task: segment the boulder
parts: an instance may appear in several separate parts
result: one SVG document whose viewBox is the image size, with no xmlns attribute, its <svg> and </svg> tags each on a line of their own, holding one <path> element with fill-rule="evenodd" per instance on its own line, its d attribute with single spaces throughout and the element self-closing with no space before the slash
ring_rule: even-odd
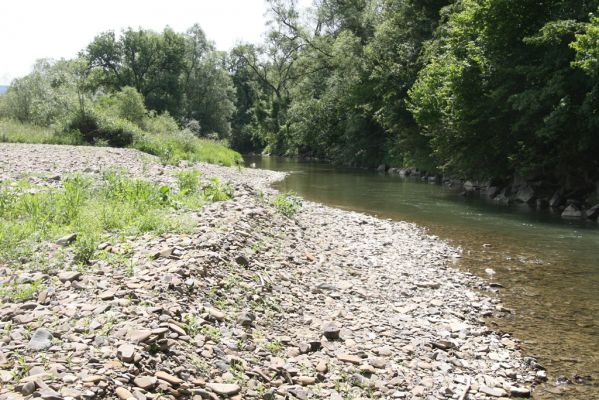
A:
<svg viewBox="0 0 599 400">
<path fill-rule="evenodd" d="M 476 189 L 476 187 L 472 181 L 465 181 L 463 185 L 464 190 L 468 192 L 475 191 Z"/>
<path fill-rule="evenodd" d="M 535 200 L 535 192 L 533 188 L 529 185 L 522 185 L 524 186 L 520 186 L 515 196 L 515 200 L 519 202 L 525 203 L 529 203 Z"/>
<path fill-rule="evenodd" d="M 586 217 L 589 219 L 597 219 L 599 216 L 599 204 L 597 204 L 587 210 L 586 211 Z"/>
<path fill-rule="evenodd" d="M 499 187 L 495 186 L 488 186 L 485 191 L 485 195 L 489 198 L 491 198 L 491 199 L 496 197 L 500 190 Z"/>
<path fill-rule="evenodd" d="M 558 207 L 562 204 L 563 200 L 563 199 L 559 191 L 556 191 L 552 196 L 550 200 L 549 201 L 549 206 L 554 208 Z"/>
<path fill-rule="evenodd" d="M 576 206 L 572 204 L 571 204 L 562 212 L 561 216 L 564 218 L 578 218 L 582 217 L 582 211 Z"/>
<path fill-rule="evenodd" d="M 387 166 L 384 164 L 382 164 L 378 166 L 377 171 L 378 172 L 385 172 L 387 170 Z"/>
</svg>

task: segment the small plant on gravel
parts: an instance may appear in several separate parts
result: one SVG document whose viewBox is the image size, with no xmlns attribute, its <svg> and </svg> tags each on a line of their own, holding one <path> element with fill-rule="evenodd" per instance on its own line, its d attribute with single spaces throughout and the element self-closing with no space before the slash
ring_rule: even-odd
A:
<svg viewBox="0 0 599 400">
<path fill-rule="evenodd" d="M 204 196 L 207 200 L 212 202 L 219 201 L 225 201 L 231 199 L 233 195 L 233 190 L 231 186 L 227 184 L 222 184 L 218 178 L 213 178 L 208 181 L 208 183 L 203 187 L 202 192 Z"/>
<path fill-rule="evenodd" d="M 191 170 L 187 171 L 183 171 L 177 174 L 177 180 L 179 191 L 183 194 L 192 194 L 198 191 L 200 186 L 200 182 L 201 172 L 197 170 Z"/>
<path fill-rule="evenodd" d="M 197 334 L 201 333 L 202 329 L 202 328 L 201 324 L 196 315 L 192 314 L 186 314 L 183 319 L 184 321 L 184 328 L 188 335 L 192 337 L 196 336 Z"/>
<path fill-rule="evenodd" d="M 246 382 L 248 378 L 246 374 L 245 373 L 245 369 L 242 363 L 240 362 L 235 362 L 237 363 L 232 363 L 230 367 L 229 368 L 229 373 L 231 374 L 232 378 L 230 379 L 231 383 L 236 383 L 242 385 Z"/>
<path fill-rule="evenodd" d="M 40 291 L 42 287 L 40 281 L 35 281 L 30 283 L 22 283 L 24 284 L 15 283 L 4 285 L 0 285 L 0 299 L 5 299 L 9 302 L 21 302 L 26 301 L 31 299 Z"/>
<path fill-rule="evenodd" d="M 222 335 L 220 331 L 217 327 L 210 325 L 203 325 L 200 330 L 201 335 L 202 334 L 212 341 L 216 343 L 220 342 L 221 335 Z"/>
<path fill-rule="evenodd" d="M 282 193 L 275 196 L 272 201 L 272 204 L 280 213 L 289 218 L 293 217 L 302 207 L 302 203 L 301 198 L 297 197 L 294 193 Z"/>
<path fill-rule="evenodd" d="M 190 360 L 191 363 L 194 368 L 201 373 L 206 376 L 208 376 L 210 372 L 210 364 L 205 360 L 201 358 L 196 356 L 192 356 Z"/>
<path fill-rule="evenodd" d="M 279 340 L 275 339 L 275 340 L 268 342 L 264 345 L 265 350 L 269 351 L 270 352 L 274 355 L 280 353 L 283 348 L 283 345 Z"/>
</svg>

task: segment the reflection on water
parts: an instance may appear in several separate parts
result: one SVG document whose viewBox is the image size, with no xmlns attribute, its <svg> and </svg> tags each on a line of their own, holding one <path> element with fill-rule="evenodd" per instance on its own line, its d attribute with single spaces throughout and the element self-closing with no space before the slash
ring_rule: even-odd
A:
<svg viewBox="0 0 599 400">
<path fill-rule="evenodd" d="M 443 187 L 361 170 L 337 168 L 321 163 L 309 163 L 277 158 L 246 157 L 248 164 L 254 162 L 259 168 L 295 172 L 275 186 L 282 191 L 294 191 L 306 199 L 342 208 L 365 212 L 383 217 L 414 222 L 427 227 L 429 231 L 463 248 L 464 252 L 458 267 L 485 277 L 485 269 L 491 268 L 497 272 L 493 279 L 505 287 L 501 292 L 504 304 L 515 311 L 511 317 L 489 322 L 498 329 L 512 333 L 523 341 L 525 353 L 536 357 L 548 370 L 551 382 L 537 389 L 535 398 L 560 399 L 599 399 L 599 328 L 597 320 L 599 313 L 599 230 L 596 223 L 564 220 L 550 210 L 537 210 L 524 206 L 499 206 L 480 199 L 467 199 Z M 556 379 L 561 375 L 571 380 L 575 374 L 582 376 L 591 375 L 595 380 L 583 384 L 554 386 Z"/>
</svg>

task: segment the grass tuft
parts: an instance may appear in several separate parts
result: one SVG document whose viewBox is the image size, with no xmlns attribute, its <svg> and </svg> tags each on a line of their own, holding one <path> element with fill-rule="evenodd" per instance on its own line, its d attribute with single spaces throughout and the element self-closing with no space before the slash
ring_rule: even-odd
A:
<svg viewBox="0 0 599 400">
<path fill-rule="evenodd" d="M 207 139 L 197 137 L 186 131 L 180 131 L 172 133 L 150 133 L 139 130 L 135 132 L 131 147 L 146 153 L 158 156 L 163 164 L 177 165 L 180 161 L 197 162 L 204 162 L 226 166 L 242 165 L 243 159 L 240 154 L 229 148 L 225 144 Z M 50 128 L 42 127 L 11 120 L 0 119 L 0 142 L 13 143 L 52 144 L 75 145 L 86 145 L 82 135 L 77 131 L 66 133 Z M 106 141 L 98 141 L 97 145 L 105 145 Z"/>
<path fill-rule="evenodd" d="M 55 240 L 67 234 L 76 233 L 76 239 L 72 245 L 74 261 L 78 264 L 85 265 L 95 256 L 100 239 L 106 234 L 139 235 L 146 233 L 189 232 L 189 222 L 174 211 L 181 208 L 196 209 L 209 201 L 228 200 L 232 194 L 228 186 L 212 181 L 200 182 L 198 174 L 185 175 L 180 184 L 185 190 L 174 191 L 169 187 L 142 180 L 126 177 L 117 173 L 107 173 L 99 183 L 77 176 L 66 179 L 61 189 L 37 188 L 24 190 L 22 185 L 0 186 L 0 262 L 23 263 L 36 253 L 43 241 Z"/>
</svg>

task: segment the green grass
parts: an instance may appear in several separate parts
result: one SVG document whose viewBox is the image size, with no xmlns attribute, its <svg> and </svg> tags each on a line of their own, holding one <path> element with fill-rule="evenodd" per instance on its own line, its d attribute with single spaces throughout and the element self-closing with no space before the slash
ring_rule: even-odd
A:
<svg viewBox="0 0 599 400">
<path fill-rule="evenodd" d="M 206 139 L 202 139 L 185 132 L 177 132 L 168 134 L 162 134 L 142 133 L 136 134 L 131 147 L 159 157 L 162 163 L 175 165 L 184 160 L 191 162 L 204 162 L 228 166 L 233 166 L 241 164 L 243 160 L 240 154 L 221 143 Z M 37 126 L 10 120 L 0 119 L 0 142 L 13 143 L 82 145 L 86 144 L 78 133 L 67 133 L 59 132 L 51 128 Z"/>
<path fill-rule="evenodd" d="M 76 264 L 85 265 L 96 255 L 98 245 L 104 236 L 140 235 L 145 233 L 186 232 L 191 230 L 188 219 L 174 211 L 182 209 L 197 209 L 207 202 L 230 198 L 231 194 L 224 185 L 213 181 L 186 180 L 184 190 L 159 185 L 144 180 L 128 178 L 117 173 L 108 173 L 99 181 L 93 181 L 76 176 L 66 179 L 63 188 L 57 189 L 39 188 L 33 193 L 24 191 L 25 185 L 0 186 L 0 264 L 6 262 L 16 266 L 31 259 L 43 248 L 39 245 L 46 240 L 55 240 L 67 234 L 76 233 L 77 237 L 70 247 Z"/>
<path fill-rule="evenodd" d="M 147 133 L 135 138 L 132 147 L 144 152 L 158 156 L 164 164 L 177 164 L 184 159 L 191 162 L 205 162 L 227 166 L 232 166 L 241 164 L 243 160 L 240 154 L 219 143 L 206 139 L 199 138 L 184 132 L 179 132 L 171 134 L 153 134 Z"/>
<path fill-rule="evenodd" d="M 302 206 L 301 198 L 297 197 L 294 193 L 282 193 L 277 195 L 273 198 L 271 202 L 274 207 L 282 214 L 289 218 L 293 217 L 301 208 Z"/>
<path fill-rule="evenodd" d="M 10 120 L 6 120 L 0 119 L 0 142 L 9 143 L 22 143 L 47 144 L 81 145 L 83 142 L 77 134 L 59 133 L 61 134 L 56 133 L 54 129 L 42 127 Z"/>
</svg>

